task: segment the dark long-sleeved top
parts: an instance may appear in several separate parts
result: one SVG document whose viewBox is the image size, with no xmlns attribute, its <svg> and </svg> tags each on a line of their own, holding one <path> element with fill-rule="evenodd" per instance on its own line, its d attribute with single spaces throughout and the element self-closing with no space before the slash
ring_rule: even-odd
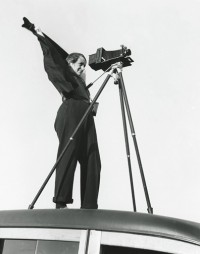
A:
<svg viewBox="0 0 200 254">
<path fill-rule="evenodd" d="M 65 59 L 63 59 L 56 49 L 47 38 L 39 35 L 37 35 L 39 41 L 42 49 L 43 50 L 44 60 L 44 67 L 50 81 L 51 81 L 58 91 L 61 94 L 66 98 L 71 98 L 89 101 L 89 93 L 87 89 L 86 90 L 86 85 L 83 79 L 74 72 Z"/>
</svg>

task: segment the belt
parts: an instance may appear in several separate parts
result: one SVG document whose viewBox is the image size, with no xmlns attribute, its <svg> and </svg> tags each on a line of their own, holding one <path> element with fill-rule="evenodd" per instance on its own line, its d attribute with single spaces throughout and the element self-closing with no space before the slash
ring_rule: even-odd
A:
<svg viewBox="0 0 200 254">
<path fill-rule="evenodd" d="M 63 102 L 67 100 L 72 99 L 86 102 L 86 103 L 90 104 L 90 101 L 86 99 L 82 98 L 78 98 L 68 97 L 67 98 L 64 96 L 62 96 L 62 100 Z M 98 102 L 95 102 L 93 106 L 92 111 L 93 116 L 96 116 L 97 112 L 97 111 L 99 104 Z"/>
</svg>

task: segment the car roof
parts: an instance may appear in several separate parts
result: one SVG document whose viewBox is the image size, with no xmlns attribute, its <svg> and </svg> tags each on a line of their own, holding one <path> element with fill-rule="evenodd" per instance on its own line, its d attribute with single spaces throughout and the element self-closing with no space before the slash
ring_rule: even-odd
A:
<svg viewBox="0 0 200 254">
<path fill-rule="evenodd" d="M 86 229 L 129 233 L 154 236 L 184 241 L 200 245 L 200 223 L 174 218 L 157 215 L 134 212 L 110 210 L 82 209 L 35 209 L 33 210 L 14 210 L 0 211 L 0 228 L 49 228 L 72 229 Z"/>
</svg>

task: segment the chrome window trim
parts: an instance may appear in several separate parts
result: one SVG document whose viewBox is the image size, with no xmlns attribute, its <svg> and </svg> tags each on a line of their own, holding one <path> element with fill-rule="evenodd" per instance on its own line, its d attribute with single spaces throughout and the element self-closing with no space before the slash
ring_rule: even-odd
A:
<svg viewBox="0 0 200 254">
<path fill-rule="evenodd" d="M 87 254 L 98 254 L 100 253 L 101 237 L 102 232 L 101 231 L 91 230 L 90 231 L 90 236 L 89 241 L 88 250 Z"/>
<path fill-rule="evenodd" d="M 108 232 L 102 231 L 101 238 L 101 244 L 104 245 L 117 246 L 144 249 L 158 251 L 176 254 L 199 254 L 200 252 L 200 246 L 193 244 L 181 241 L 170 239 L 158 237 L 143 235 L 141 235 L 126 233 Z"/>
<path fill-rule="evenodd" d="M 82 230 L 83 232 L 85 230 L 65 229 L 60 229 L 40 228 L 0 228 L 0 238 L 5 239 L 18 239 L 37 240 L 50 240 L 65 241 L 69 241 L 80 242 L 81 234 Z"/>
<path fill-rule="evenodd" d="M 89 234 L 90 234 L 89 230 L 82 230 L 81 234 L 81 238 L 80 241 L 78 254 L 85 254 L 87 250 L 88 246 Z"/>
</svg>

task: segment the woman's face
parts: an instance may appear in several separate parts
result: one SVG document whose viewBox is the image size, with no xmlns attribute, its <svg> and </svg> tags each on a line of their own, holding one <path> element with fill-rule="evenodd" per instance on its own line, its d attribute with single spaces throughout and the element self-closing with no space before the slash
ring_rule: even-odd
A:
<svg viewBox="0 0 200 254">
<path fill-rule="evenodd" d="M 71 63 L 69 64 L 77 75 L 81 76 L 85 69 L 86 63 L 85 59 L 84 59 L 81 55 L 75 63 Z"/>
</svg>

